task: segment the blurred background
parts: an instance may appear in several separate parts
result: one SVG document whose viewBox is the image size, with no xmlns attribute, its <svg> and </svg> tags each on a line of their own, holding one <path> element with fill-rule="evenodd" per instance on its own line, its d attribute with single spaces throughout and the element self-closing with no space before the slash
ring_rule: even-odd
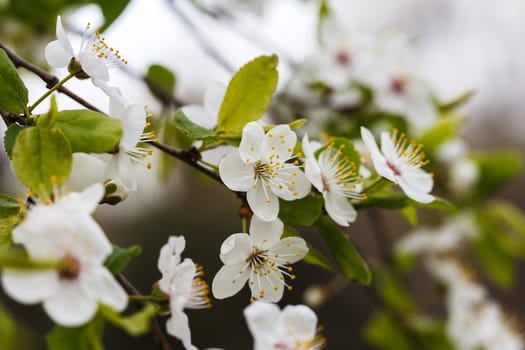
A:
<svg viewBox="0 0 525 350">
<path fill-rule="evenodd" d="M 141 80 L 151 64 L 162 64 L 176 74 L 176 98 L 186 104 L 199 103 L 208 84 L 215 81 L 227 83 L 235 69 L 260 54 L 278 53 L 281 90 L 295 66 L 317 49 L 316 33 L 319 2 L 294 0 L 254 1 L 224 1 L 221 6 L 227 15 L 213 16 L 198 9 L 188 1 L 140 0 L 112 1 L 113 5 L 92 3 L 88 1 L 2 0 L 0 4 L 0 41 L 30 61 L 45 68 L 44 47 L 54 36 L 56 15 L 61 13 L 68 29 L 80 33 L 88 21 L 98 27 L 111 22 L 105 33 L 108 42 L 120 51 L 129 62 L 125 70 L 112 70 L 111 80 L 132 103 L 146 104 L 153 113 L 160 113 L 162 107 Z M 472 148 L 483 149 L 508 148 L 525 155 L 525 45 L 525 2 L 518 0 L 480 3 L 474 0 L 334 0 L 330 4 L 348 33 L 356 32 L 377 34 L 389 31 L 402 31 L 413 41 L 416 66 L 439 99 L 447 100 L 471 89 L 475 95 L 460 111 L 468 117 L 461 134 Z M 176 163 L 166 176 L 159 173 L 160 164 L 149 170 L 136 167 L 140 175 L 139 190 L 130 194 L 127 200 L 115 207 L 104 206 L 99 209 L 96 217 L 112 241 L 124 247 L 136 244 L 142 245 L 142 254 L 133 259 L 124 273 L 145 294 L 160 277 L 155 264 L 159 250 L 169 235 L 185 235 L 187 242 L 184 254 L 205 267 L 204 279 L 210 282 L 221 265 L 218 256 L 220 244 L 229 234 L 240 231 L 239 202 L 232 193 L 181 163 Z M 363 326 L 376 307 L 366 288 L 355 284 L 348 284 L 330 300 L 316 310 L 330 349 L 372 349 L 363 339 Z M 250 298 L 245 288 L 238 296 L 221 301 L 213 300 L 212 310 L 188 310 L 194 342 L 201 348 L 214 347 L 235 350 L 251 348 L 251 338 L 241 313 Z M 19 349 L 45 349 L 45 341 L 42 336 L 52 325 L 39 307 L 27 307 L 11 302 L 2 294 L 2 301 L 22 326 Z M 313 266 L 297 264 L 294 291 L 286 293 L 280 305 L 302 303 L 305 286 L 333 282 L 333 274 Z M 488 284 L 492 295 L 521 319 L 525 319 L 525 303 L 521 300 L 525 289 L 525 266 L 520 262 L 514 286 L 505 290 Z M 377 246 L 371 236 L 370 216 L 362 215 L 347 231 L 367 261 L 374 261 L 378 255 Z M 118 330 L 107 329 L 106 348 L 148 349 L 153 347 L 148 335 L 134 340 Z M 524 210 L 525 177 L 521 174 L 498 194 Z M 24 190 L 13 176 L 3 153 L 0 168 L 0 192 L 15 195 L 23 194 Z M 67 86 L 105 111 L 108 99 L 89 84 L 72 80 Z M 379 210 L 387 223 L 384 234 L 393 238 L 410 229 L 400 214 Z M 418 271 L 406 281 L 416 295 L 425 293 L 425 272 Z M 30 101 L 40 95 L 46 88 L 36 77 L 24 73 L 23 78 L 30 87 Z M 59 107 L 79 107 L 64 96 L 59 96 Z M 315 232 L 305 232 L 306 237 L 314 244 L 319 241 Z M 65 71 L 55 71 L 56 76 L 63 76 Z M 44 104 L 39 107 L 44 112 L 48 107 Z M 444 310 L 433 310 L 438 316 Z"/>
</svg>

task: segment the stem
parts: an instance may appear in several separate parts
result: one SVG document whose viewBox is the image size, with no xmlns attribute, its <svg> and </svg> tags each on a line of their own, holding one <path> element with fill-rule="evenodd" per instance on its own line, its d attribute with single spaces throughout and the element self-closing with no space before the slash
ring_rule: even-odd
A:
<svg viewBox="0 0 525 350">
<path fill-rule="evenodd" d="M 45 93 L 28 108 L 28 110 L 30 113 L 43 101 L 55 91 L 61 87 L 63 85 L 69 80 L 75 76 L 76 72 L 75 73 L 71 73 L 61 80 L 51 88 Z"/>
<path fill-rule="evenodd" d="M 391 183 L 390 181 L 382 177 L 378 177 L 376 180 L 365 188 L 363 188 L 362 193 L 366 193 L 365 194 L 371 193 L 389 183 Z"/>
<path fill-rule="evenodd" d="M 242 232 L 247 233 L 248 233 L 248 221 L 247 217 L 242 217 Z"/>
<path fill-rule="evenodd" d="M 215 165 L 205 161 L 201 159 L 200 158 L 199 162 L 215 170 L 216 171 L 218 171 L 219 167 Z"/>
</svg>

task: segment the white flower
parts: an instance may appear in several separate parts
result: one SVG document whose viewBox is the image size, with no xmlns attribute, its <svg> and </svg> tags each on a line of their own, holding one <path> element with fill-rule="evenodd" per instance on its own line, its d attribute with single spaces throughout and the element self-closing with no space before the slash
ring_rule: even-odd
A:
<svg viewBox="0 0 525 350">
<path fill-rule="evenodd" d="M 221 261 L 225 264 L 218 272 L 214 278 L 212 285 L 212 291 L 215 298 L 222 299 L 229 297 L 235 294 L 244 286 L 247 281 L 251 290 L 252 298 L 276 302 L 282 298 L 284 287 L 291 290 L 291 286 L 286 283 L 284 276 L 289 276 L 292 280 L 296 277 L 291 274 L 292 268 L 287 266 L 303 258 L 306 254 L 308 249 L 304 240 L 298 237 L 288 237 L 280 240 L 283 230 L 284 224 L 279 220 L 272 222 L 266 222 L 254 216 L 251 221 L 249 230 L 251 234 L 241 233 L 235 233 L 228 237 L 223 243 L 220 250 Z"/>
<path fill-rule="evenodd" d="M 461 215 L 448 218 L 444 223 L 437 227 L 421 227 L 414 230 L 402 238 L 395 246 L 395 251 L 399 253 L 417 254 L 422 253 L 439 254 L 456 249 L 463 241 L 470 241 L 474 239 L 478 236 L 479 232 L 471 215 L 466 213 Z"/>
<path fill-rule="evenodd" d="M 261 301 L 255 301 L 245 308 L 244 313 L 248 326 L 254 338 L 254 350 L 267 350 L 271 349 L 294 350 L 315 350 L 322 349 L 325 345 L 325 338 L 316 334 L 317 330 L 317 317 L 313 311 L 308 307 L 304 305 L 288 305 L 281 312 L 277 305 Z"/>
<path fill-rule="evenodd" d="M 357 213 L 348 200 L 349 198 L 362 199 L 362 195 L 358 194 L 358 186 L 361 182 L 361 179 L 357 172 L 355 164 L 343 157 L 341 151 L 332 145 L 328 145 L 319 155 L 317 160 L 306 133 L 301 144 L 306 158 L 305 173 L 307 178 L 318 191 L 322 193 L 325 204 L 325 208 L 329 216 L 337 223 L 343 226 L 347 226 L 356 219 Z"/>
<path fill-rule="evenodd" d="M 181 262 L 181 254 L 185 247 L 185 240 L 183 236 L 178 237 L 172 236 L 167 243 L 161 249 L 158 262 L 159 271 L 163 274 L 158 283 L 160 290 L 169 296 L 170 302 L 171 317 L 167 323 L 167 330 L 169 334 L 181 340 L 186 350 L 196 350 L 197 348 L 192 344 L 188 318 L 184 311 L 185 308 L 195 309 L 200 308 L 210 307 L 210 302 L 208 296 L 208 285 L 201 278 L 202 270 L 194 264 L 192 260 L 188 258 Z"/>
<path fill-rule="evenodd" d="M 361 126 L 361 134 L 363 141 L 368 149 L 375 169 L 379 175 L 395 183 L 400 186 L 407 196 L 417 202 L 426 203 L 432 202 L 435 198 L 429 194 L 433 186 L 433 176 L 420 168 L 426 164 L 424 153 L 421 151 L 422 145 L 414 143 L 408 143 L 404 134 L 398 135 L 396 128 L 392 134 L 385 132 L 381 132 L 381 149 L 380 151 L 373 136 L 367 128 Z"/>
<path fill-rule="evenodd" d="M 265 134 L 262 126 L 255 122 L 250 122 L 244 127 L 238 154 L 232 154 L 225 157 L 219 165 L 220 177 L 227 187 L 235 191 L 247 192 L 247 201 L 255 215 L 266 221 L 272 221 L 276 219 L 279 211 L 279 197 L 285 200 L 293 200 L 305 197 L 309 193 L 311 186 L 304 173 L 298 169 L 298 162 L 290 162 L 294 158 L 293 151 L 296 143 L 297 137 L 288 125 L 277 125 Z"/>
<path fill-rule="evenodd" d="M 93 82 L 98 81 L 109 81 L 109 76 L 108 69 L 114 66 L 127 63 L 120 55 L 118 50 L 115 50 L 107 45 L 104 38 L 100 36 L 97 29 L 94 33 L 90 31 L 90 24 L 88 24 L 83 34 L 81 45 L 77 52 L 74 51 L 62 24 L 61 17 L 58 15 L 56 29 L 57 40 L 51 42 L 46 46 L 45 55 L 47 61 L 52 67 L 59 68 L 74 64 L 75 68 L 81 70 L 76 76 L 80 78 L 91 78 Z"/>
<path fill-rule="evenodd" d="M 80 193 L 71 193 L 48 205 L 38 204 L 29 209 L 23 222 L 13 230 L 13 241 L 23 245 L 31 259 L 43 261 L 56 261 L 56 265 L 52 268 L 33 270 L 4 269 L 2 279 L 4 290 L 10 297 L 24 304 L 35 304 L 41 302 L 48 315 L 58 324 L 69 327 L 82 325 L 90 320 L 98 310 L 98 303 L 103 303 L 121 312 L 127 305 L 127 295 L 104 265 L 104 261 L 112 251 L 112 246 L 97 223 L 92 219 L 91 214 L 103 196 L 104 190 L 102 184 L 95 184 Z"/>
<path fill-rule="evenodd" d="M 207 87 L 204 97 L 203 105 L 188 105 L 183 107 L 182 110 L 187 117 L 193 122 L 208 129 L 213 129 L 217 124 L 217 119 L 227 88 L 224 84 L 218 82 L 214 82 Z"/>
<path fill-rule="evenodd" d="M 154 132 L 144 132 L 145 127 L 149 125 L 146 120 L 146 113 L 143 107 L 137 104 L 130 104 L 129 106 L 118 88 L 111 87 L 102 82 L 94 83 L 103 90 L 110 97 L 110 117 L 121 120 L 122 130 L 122 136 L 119 143 L 119 149 L 117 153 L 113 155 L 107 165 L 105 174 L 107 179 L 120 179 L 128 190 L 133 191 L 137 190 L 137 181 L 133 167 L 133 163 L 140 163 L 144 165 L 149 169 L 152 165 L 145 159 L 152 154 L 152 149 L 138 146 L 139 143 L 151 141 L 155 139 Z"/>
</svg>

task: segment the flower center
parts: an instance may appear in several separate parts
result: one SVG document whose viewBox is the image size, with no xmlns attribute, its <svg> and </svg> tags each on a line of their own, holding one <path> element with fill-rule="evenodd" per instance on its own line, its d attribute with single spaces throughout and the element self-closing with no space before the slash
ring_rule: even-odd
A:
<svg viewBox="0 0 525 350">
<path fill-rule="evenodd" d="M 334 143 L 329 143 L 325 151 L 322 152 L 319 158 L 319 162 L 322 169 L 321 176 L 321 180 L 323 187 L 323 191 L 330 192 L 330 191 L 339 193 L 349 198 L 362 199 L 364 196 L 356 191 L 357 186 L 362 182 L 362 179 L 358 172 L 356 164 L 350 160 L 348 156 L 344 155 L 345 144 L 340 144 L 338 148 L 334 147 Z"/>
<path fill-rule="evenodd" d="M 395 176 L 400 176 L 401 174 L 401 173 L 397 167 L 390 161 L 388 160 L 387 162 L 387 166 L 393 171 Z"/>
<path fill-rule="evenodd" d="M 343 66 L 347 66 L 351 64 L 352 60 L 351 57 L 348 52 L 345 51 L 341 49 L 341 50 L 338 51 L 336 55 L 336 59 L 337 63 Z"/>
<path fill-rule="evenodd" d="M 80 263 L 78 259 L 70 255 L 66 255 L 61 259 L 58 262 L 55 268 L 61 280 L 75 280 L 79 276 L 81 268 Z"/>
<path fill-rule="evenodd" d="M 398 76 L 400 77 L 395 77 L 391 80 L 390 84 L 390 88 L 394 93 L 399 94 L 404 94 L 406 91 L 406 87 L 408 83 L 408 80 L 404 77 Z"/>
</svg>

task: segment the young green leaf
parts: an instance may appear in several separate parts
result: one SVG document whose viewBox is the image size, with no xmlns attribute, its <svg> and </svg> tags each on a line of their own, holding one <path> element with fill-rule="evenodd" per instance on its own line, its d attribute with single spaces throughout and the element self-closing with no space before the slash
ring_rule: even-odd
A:
<svg viewBox="0 0 525 350">
<path fill-rule="evenodd" d="M 151 319 L 156 313 L 156 307 L 152 304 L 148 304 L 137 312 L 129 316 L 123 316 L 118 313 L 106 305 L 100 305 L 100 313 L 107 321 L 124 330 L 131 336 L 137 336 L 142 335 L 149 331 L 151 323 Z"/>
<path fill-rule="evenodd" d="M 4 135 L 4 147 L 7 154 L 10 159 L 12 156 L 12 149 L 19 134 L 25 127 L 17 124 L 10 124 L 6 131 Z"/>
<path fill-rule="evenodd" d="M 15 114 L 21 114 L 25 112 L 28 102 L 28 91 L 24 84 L 20 78 L 16 69 L 4 50 L 0 48 L 0 108 L 8 112 Z"/>
<path fill-rule="evenodd" d="M 113 245 L 113 250 L 110 256 L 105 260 L 105 266 L 114 274 L 121 272 L 127 265 L 132 257 L 139 255 L 141 252 L 141 247 L 138 245 L 134 245 L 128 248 L 122 248 L 116 245 Z"/>
<path fill-rule="evenodd" d="M 122 128 L 120 120 L 108 117 L 100 113 L 88 110 L 67 110 L 58 112 L 57 117 L 57 121 L 55 127 L 63 133 L 69 141 L 71 145 L 72 152 L 97 153 L 104 153 L 114 151 L 118 145 L 122 134 Z"/>
<path fill-rule="evenodd" d="M 319 220 L 317 224 L 322 237 L 329 248 L 340 270 L 348 279 L 353 280 L 360 284 L 366 285 L 370 285 L 372 279 L 372 275 L 367 264 L 356 249 L 349 239 L 347 234 L 339 230 L 339 229 L 331 220 L 326 217 L 322 216 Z"/>
<path fill-rule="evenodd" d="M 169 106 L 171 102 L 171 97 L 175 88 L 176 80 L 175 74 L 171 70 L 161 65 L 155 64 L 149 66 L 148 71 L 145 77 L 145 80 L 152 94 L 164 104 Z"/>
<path fill-rule="evenodd" d="M 22 206 L 20 202 L 16 199 L 7 195 L 0 194 L 0 219 L 18 215 L 20 211 Z"/>
<path fill-rule="evenodd" d="M 476 193 L 480 196 L 486 196 L 501 188 L 511 180 L 522 169 L 523 163 L 522 157 L 518 153 L 511 151 L 498 151 L 494 152 L 474 155 L 473 160 L 478 164 L 480 171 L 480 178 L 478 182 Z"/>
<path fill-rule="evenodd" d="M 78 327 L 71 327 L 56 326 L 46 337 L 47 346 L 49 350 L 69 350 L 73 349 L 78 350 L 105 350 L 102 341 L 102 336 L 104 325 L 104 319 L 97 315 L 95 318 L 85 325 Z"/>
<path fill-rule="evenodd" d="M 11 218 L 3 218 L 5 219 L 0 219 L 0 254 L 4 253 L 5 252 L 11 247 L 12 243 L 12 232 L 15 222 L 16 221 Z"/>
<path fill-rule="evenodd" d="M 54 129 L 41 129 L 37 127 L 30 127 L 21 131 L 14 144 L 12 155 L 12 165 L 17 178 L 25 185 L 41 195 L 48 196 L 52 193 L 54 185 L 56 181 L 62 182 L 70 173 L 72 161 L 72 155 L 70 143 L 62 133 L 61 131 Z"/>
<path fill-rule="evenodd" d="M 247 63 L 242 67 L 237 72 L 230 81 L 222 104 L 218 116 L 218 121 L 217 134 L 239 134 L 244 126 L 249 122 L 257 120 L 262 117 L 271 102 L 272 96 L 277 86 L 278 76 L 277 68 L 278 60 L 276 55 L 270 56 L 260 56 Z"/>
<path fill-rule="evenodd" d="M 178 109 L 174 115 L 174 122 L 175 126 L 187 136 L 196 139 L 205 139 L 216 138 L 215 133 L 211 130 L 194 123 L 187 117 L 181 109 Z"/>
<path fill-rule="evenodd" d="M 284 223 L 288 225 L 309 227 L 314 225 L 322 213 L 323 199 L 319 197 L 308 196 L 298 200 L 292 201 L 279 200 L 280 205 L 279 217 Z"/>
</svg>

